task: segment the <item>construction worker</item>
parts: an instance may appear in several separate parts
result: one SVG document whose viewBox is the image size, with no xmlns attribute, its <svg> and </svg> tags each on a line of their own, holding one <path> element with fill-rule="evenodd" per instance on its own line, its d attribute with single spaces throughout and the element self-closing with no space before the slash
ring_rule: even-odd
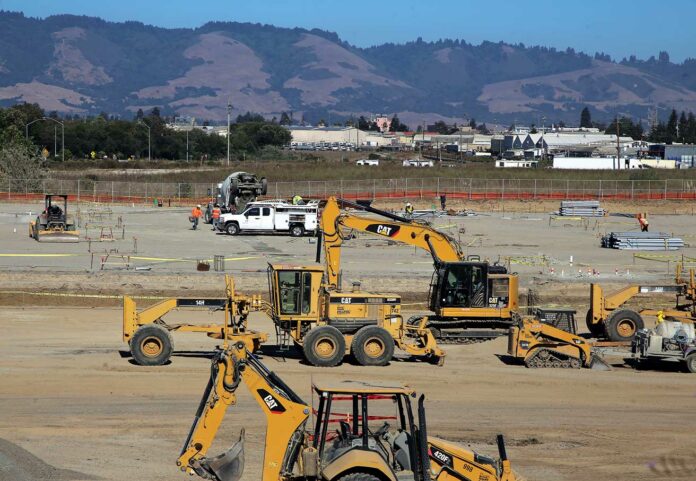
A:
<svg viewBox="0 0 696 481">
<path fill-rule="evenodd" d="M 441 194 L 440 197 L 440 199 L 441 208 L 444 212 L 446 209 L 446 194 Z"/>
<path fill-rule="evenodd" d="M 665 321 L 664 311 L 660 310 L 657 312 L 656 321 L 656 325 L 658 325 Z"/>
<path fill-rule="evenodd" d="M 405 206 L 405 210 L 406 216 L 407 217 L 409 218 L 413 216 L 414 209 L 411 203 L 409 202 L 407 202 Z"/>
<path fill-rule="evenodd" d="M 219 219 L 221 214 L 221 210 L 219 205 L 215 202 L 212 212 L 211 216 L 212 218 L 213 231 L 217 229 Z"/>
<path fill-rule="evenodd" d="M 303 205 L 305 204 L 302 197 L 299 195 L 295 195 L 292 199 L 292 205 Z"/>
<path fill-rule="evenodd" d="M 637 215 L 641 230 L 641 232 L 648 232 L 649 230 L 649 222 L 647 218 L 647 214 L 646 213 L 642 213 Z"/>
<path fill-rule="evenodd" d="M 195 207 L 192 210 L 190 218 L 189 218 L 192 223 L 192 230 L 197 230 L 197 228 L 200 218 L 202 217 L 203 213 L 201 209 L 201 205 L 200 204 Z"/>
</svg>

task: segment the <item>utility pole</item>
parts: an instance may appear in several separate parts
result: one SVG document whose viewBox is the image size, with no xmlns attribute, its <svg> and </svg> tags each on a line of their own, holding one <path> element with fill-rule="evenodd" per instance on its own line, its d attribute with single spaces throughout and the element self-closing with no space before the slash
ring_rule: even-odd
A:
<svg viewBox="0 0 696 481">
<path fill-rule="evenodd" d="M 227 142 L 227 166 L 229 166 L 230 162 L 230 130 L 231 118 L 232 106 L 229 98 L 228 97 L 227 110 L 227 136 L 226 134 Z"/>
<path fill-rule="evenodd" d="M 617 155 L 617 169 L 621 169 L 620 162 L 621 157 L 620 140 L 620 127 L 618 114 L 617 113 L 616 122 L 616 136 L 617 136 L 616 140 L 617 144 L 616 143 Z"/>
</svg>

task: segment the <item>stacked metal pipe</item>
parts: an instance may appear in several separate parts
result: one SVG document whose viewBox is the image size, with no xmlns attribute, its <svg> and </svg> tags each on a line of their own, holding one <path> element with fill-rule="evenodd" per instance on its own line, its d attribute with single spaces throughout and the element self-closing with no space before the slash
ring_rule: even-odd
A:
<svg viewBox="0 0 696 481">
<path fill-rule="evenodd" d="M 602 239 L 602 247 L 626 250 L 662 251 L 667 250 L 677 250 L 684 247 L 684 243 L 682 239 L 663 232 L 639 232 L 612 232 L 606 235 Z"/>
<path fill-rule="evenodd" d="M 599 201 L 561 201 L 561 205 L 559 213 L 562 216 L 598 217 L 606 215 L 605 210 L 600 207 Z"/>
</svg>

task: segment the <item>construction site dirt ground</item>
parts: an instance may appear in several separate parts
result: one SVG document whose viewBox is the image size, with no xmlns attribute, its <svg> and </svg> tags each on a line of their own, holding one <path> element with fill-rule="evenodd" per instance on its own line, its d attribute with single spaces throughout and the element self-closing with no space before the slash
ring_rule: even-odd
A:
<svg viewBox="0 0 696 481">
<path fill-rule="evenodd" d="M 3 328 L 0 345 L 0 469 L 0 481 L 44 479 L 167 480 L 182 478 L 175 465 L 209 374 L 209 357 L 216 342 L 196 333 L 175 335 L 176 354 L 168 366 L 146 368 L 136 365 L 122 352 L 120 296 L 223 296 L 224 274 L 233 274 L 238 289 L 248 294 L 267 292 L 266 262 L 306 264 L 314 261 L 317 246 L 313 238 L 214 234 L 206 224 L 194 232 L 187 221 L 188 209 L 81 205 L 81 242 L 76 244 L 43 244 L 28 238 L 27 225 L 39 206 L 0 203 L 0 322 Z M 495 434 L 506 434 L 513 467 L 527 480 L 644 480 L 660 477 L 692 479 L 696 471 L 690 408 L 696 401 L 694 378 L 670 364 L 654 370 L 635 370 L 619 356 L 607 357 L 615 368 L 611 373 L 586 370 L 529 370 L 506 359 L 506 339 L 467 346 L 443 346 L 448 355 L 444 367 L 396 360 L 385 368 L 366 368 L 347 363 L 329 370 L 306 366 L 296 354 L 281 358 L 268 347 L 263 360 L 309 403 L 311 382 L 323 379 L 407 383 L 428 396 L 430 434 L 466 444 L 485 454 L 496 455 Z M 687 247 L 678 252 L 637 253 L 599 248 L 600 236 L 609 231 L 638 230 L 636 219 L 616 216 L 590 220 L 556 219 L 540 208 L 524 212 L 475 204 L 464 206 L 480 214 L 472 217 L 436 217 L 431 222 L 460 241 L 466 253 L 506 264 L 519 273 L 522 290 L 535 289 L 541 304 L 576 307 L 582 328 L 591 281 L 612 287 L 638 282 L 671 283 L 677 261 L 695 263 L 696 223 L 687 210 L 650 214 L 651 230 L 669 232 L 684 239 Z M 346 242 L 343 257 L 344 287 L 360 281 L 364 289 L 401 294 L 409 314 L 423 311 L 433 264 L 429 254 L 360 234 Z M 265 419 L 250 397 L 241 389 L 238 406 L 231 410 L 212 453 L 224 451 L 244 426 L 247 433 L 247 480 L 260 479 L 261 451 Z M 250 321 L 254 329 L 273 333 L 272 323 L 256 315 Z M 671 305 L 673 297 L 637 298 L 644 305 Z M 213 256 L 225 256 L 225 272 L 213 272 Z M 211 260 L 210 272 L 196 271 L 198 260 Z M 613 212 L 631 214 L 636 206 L 613 206 Z M 218 319 L 211 314 L 197 313 L 202 323 Z M 185 312 L 176 314 L 173 320 L 189 320 Z M 138 299 L 139 307 L 154 300 Z"/>
</svg>

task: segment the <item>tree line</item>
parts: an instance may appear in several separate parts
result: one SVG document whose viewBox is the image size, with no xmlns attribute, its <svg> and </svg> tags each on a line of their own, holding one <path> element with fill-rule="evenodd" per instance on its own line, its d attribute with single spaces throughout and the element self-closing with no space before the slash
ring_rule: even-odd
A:
<svg viewBox="0 0 696 481">
<path fill-rule="evenodd" d="M 91 159 L 95 158 L 148 159 L 148 133 L 149 129 L 150 154 L 153 159 L 180 160 L 186 158 L 188 136 L 188 153 L 191 160 L 221 159 L 227 156 L 227 141 L 224 136 L 198 129 L 184 131 L 171 128 L 167 125 L 174 119 L 161 116 L 158 108 L 153 108 L 147 115 L 139 110 L 134 119 L 126 120 L 111 117 L 104 113 L 95 117 L 80 118 L 69 116 L 60 117 L 56 112 L 46 113 L 36 104 L 19 104 L 0 110 L 0 146 L 21 143 L 27 148 L 32 147 L 38 152 L 47 151 L 51 160 L 62 160 L 63 130 L 65 145 L 65 159 Z M 273 121 L 268 121 L 258 114 L 247 113 L 237 117 L 236 122 L 230 127 L 230 147 L 232 158 L 239 158 L 259 151 L 269 146 L 280 147 L 290 142 L 291 136 L 288 130 Z"/>
</svg>

